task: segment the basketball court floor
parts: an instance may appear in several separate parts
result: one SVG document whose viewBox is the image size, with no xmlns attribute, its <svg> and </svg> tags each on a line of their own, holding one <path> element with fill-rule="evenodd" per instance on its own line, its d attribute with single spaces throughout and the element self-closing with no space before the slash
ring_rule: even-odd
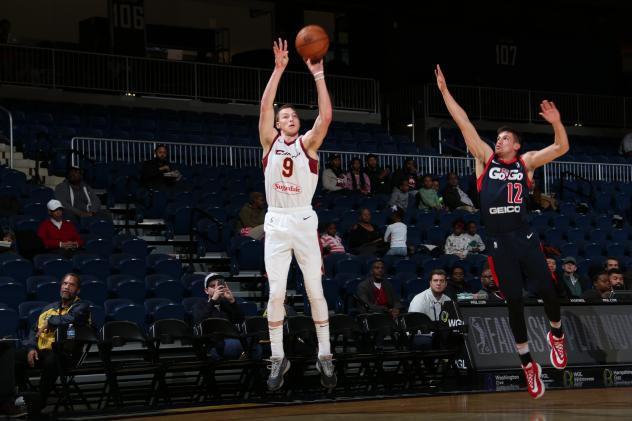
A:
<svg viewBox="0 0 632 421">
<path fill-rule="evenodd" d="M 130 421 L 146 421 L 153 418 L 162 421 L 242 420 L 275 421 L 372 421 L 445 420 L 508 420 L 549 421 L 570 420 L 574 421 L 621 420 L 632 420 L 632 388 L 596 388 L 594 389 L 562 390 L 549 390 L 540 400 L 532 400 L 526 391 L 484 393 L 408 398 L 359 400 L 336 402 L 282 405 L 266 404 L 247 404 L 189 408 L 174 410 L 167 410 L 142 417 L 125 418 Z"/>
</svg>

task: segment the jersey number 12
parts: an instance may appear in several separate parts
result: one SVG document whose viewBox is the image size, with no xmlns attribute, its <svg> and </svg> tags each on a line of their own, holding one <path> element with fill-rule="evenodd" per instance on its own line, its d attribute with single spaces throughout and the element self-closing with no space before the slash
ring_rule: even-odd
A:
<svg viewBox="0 0 632 421">
<path fill-rule="evenodd" d="M 508 201 L 509 204 L 522 204 L 523 200 L 522 199 L 522 188 L 523 190 L 522 184 L 518 183 L 507 183 Z M 515 194 L 514 192 L 515 189 Z"/>
</svg>

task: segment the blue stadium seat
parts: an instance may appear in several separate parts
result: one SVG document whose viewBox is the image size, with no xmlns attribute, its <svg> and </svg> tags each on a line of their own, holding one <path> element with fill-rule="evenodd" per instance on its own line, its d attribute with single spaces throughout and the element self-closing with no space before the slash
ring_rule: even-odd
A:
<svg viewBox="0 0 632 421">
<path fill-rule="evenodd" d="M 124 236 L 115 237 L 115 240 L 122 253 L 129 254 L 140 259 L 145 259 L 148 253 L 147 244 L 145 240 L 135 237 Z"/>
<path fill-rule="evenodd" d="M 144 329 L 146 325 L 146 314 L 145 310 L 143 306 L 138 304 L 121 304 L 114 307 L 111 312 L 107 313 L 106 311 L 106 316 L 110 319 L 116 321 L 130 321 L 136 323 L 142 329 Z"/>
<path fill-rule="evenodd" d="M 403 259 L 394 263 L 394 272 L 395 274 L 402 273 L 417 273 L 417 265 L 415 261 L 407 259 Z"/>
<path fill-rule="evenodd" d="M 102 258 L 109 259 L 109 257 L 113 252 L 114 248 L 114 244 L 110 239 L 104 238 L 85 238 L 85 249 L 90 253 L 98 255 Z"/>
<path fill-rule="evenodd" d="M 181 278 L 181 282 L 185 290 L 193 297 L 207 297 L 203 290 L 204 288 L 204 280 L 206 275 L 200 274 L 194 274 L 186 273 Z"/>
<path fill-rule="evenodd" d="M 94 217 L 90 217 L 81 219 L 81 224 L 85 231 L 91 235 L 104 238 L 112 238 L 114 235 L 114 226 L 111 220 Z"/>
<path fill-rule="evenodd" d="M 582 246 L 586 239 L 586 233 L 584 230 L 577 228 L 571 228 L 566 232 L 566 236 L 569 242 L 571 242 L 575 243 Z"/>
<path fill-rule="evenodd" d="M 96 255 L 87 255 L 78 255 L 73 258 L 73 266 L 78 270 L 81 275 L 87 274 L 96 276 L 100 279 L 105 280 L 110 274 L 110 264 L 104 259 Z"/>
<path fill-rule="evenodd" d="M 329 278 L 325 278 L 322 283 L 323 293 L 327 302 L 328 309 L 336 313 L 340 311 L 342 304 L 340 290 L 340 286 L 339 282 L 334 279 Z"/>
<path fill-rule="evenodd" d="M 442 228 L 437 226 L 433 226 L 426 230 L 426 239 L 429 243 L 437 246 L 441 246 L 443 245 L 448 234 L 448 232 Z"/>
<path fill-rule="evenodd" d="M 624 256 L 625 252 L 625 245 L 623 244 L 615 243 L 611 243 L 606 246 L 606 254 L 609 256 L 613 256 L 617 257 Z"/>
<path fill-rule="evenodd" d="M 422 239 L 421 232 L 417 227 L 413 226 L 408 226 L 407 231 L 407 244 L 415 246 L 422 244 Z"/>
<path fill-rule="evenodd" d="M 92 325 L 99 331 L 105 322 L 105 312 L 103 307 L 99 305 L 95 305 L 91 304 L 90 307 Z"/>
<path fill-rule="evenodd" d="M 256 303 L 249 301 L 243 301 L 238 303 L 238 304 L 240 308 L 244 314 L 245 317 L 251 317 L 258 316 L 259 312 L 259 310 Z"/>
<path fill-rule="evenodd" d="M 154 296 L 160 298 L 166 298 L 174 302 L 181 302 L 183 295 L 183 287 L 180 280 L 169 275 L 163 274 L 153 274 L 145 276 L 146 289 L 154 294 Z"/>
<path fill-rule="evenodd" d="M 577 257 L 579 254 L 579 248 L 578 244 L 570 242 L 569 242 L 561 246 L 560 248 L 560 252 L 562 256 L 567 257 L 565 256 L 570 256 Z"/>
<path fill-rule="evenodd" d="M 37 285 L 35 289 L 35 300 L 39 301 L 43 301 L 50 302 L 59 301 L 60 297 L 60 282 L 44 282 Z"/>
<path fill-rule="evenodd" d="M 361 275 L 362 271 L 362 263 L 359 258 L 351 255 L 347 255 L 347 257 L 337 261 L 335 265 L 335 275 L 340 274 Z"/>
<path fill-rule="evenodd" d="M 11 337 L 18 338 L 18 331 L 19 319 L 17 311 L 11 308 L 5 308 L 0 308 L 0 337 Z"/>
<path fill-rule="evenodd" d="M 604 243 L 607 239 L 609 233 L 607 231 L 600 229 L 593 229 L 589 230 L 584 230 L 584 232 L 588 234 L 589 241 L 591 242 L 600 243 Z M 614 241 L 617 242 L 619 241 Z"/>
<path fill-rule="evenodd" d="M 591 244 L 586 244 L 584 247 L 584 256 L 594 261 L 595 260 L 600 259 L 603 254 L 603 248 L 601 244 L 595 243 L 589 243 Z"/>
<path fill-rule="evenodd" d="M 149 319 L 154 319 L 154 313 L 157 307 L 161 305 L 167 305 L 172 303 L 172 301 L 166 298 L 147 298 L 144 302 L 144 307 Z"/>
<path fill-rule="evenodd" d="M 151 269 L 156 273 L 168 274 L 176 278 L 180 278 L 182 273 L 182 265 L 180 261 L 166 254 L 149 254 L 146 258 L 147 267 Z"/>
<path fill-rule="evenodd" d="M 406 293 L 406 300 L 411 301 L 415 296 L 428 288 L 428 284 L 424 283 L 422 279 L 417 278 L 415 279 L 410 279 L 403 285 L 403 289 Z"/>
<path fill-rule="evenodd" d="M 194 307 L 201 303 L 205 303 L 209 300 L 207 298 L 199 297 L 187 297 L 182 300 L 182 304 L 184 308 L 186 316 L 187 315 L 190 321 L 191 317 L 192 319 L 192 312 Z"/>
<path fill-rule="evenodd" d="M 140 303 L 144 301 L 146 295 L 146 291 L 144 282 L 129 275 L 124 274 L 120 275 L 112 275 L 107 278 L 108 290 L 115 294 L 117 297 L 129 299 L 136 303 Z"/>
<path fill-rule="evenodd" d="M 13 309 L 17 311 L 20 303 L 26 300 L 26 289 L 24 284 L 15 282 L 12 278 L 6 278 L 2 277 L 4 278 L 0 278 L 0 299 L 4 304 Z"/>
<path fill-rule="evenodd" d="M 262 241 L 252 240 L 243 243 L 237 251 L 237 266 L 239 271 L 243 270 L 258 271 L 263 270 L 264 266 L 263 257 L 263 245 Z"/>
<path fill-rule="evenodd" d="M 41 219 L 29 216 L 24 216 L 20 217 L 16 217 L 14 220 L 13 225 L 15 231 L 32 231 L 36 232 L 42 220 Z"/>
<path fill-rule="evenodd" d="M 50 275 L 60 279 L 66 274 L 72 272 L 73 268 L 73 265 L 71 261 L 58 257 L 54 259 L 47 259 L 43 260 L 39 266 L 39 270 L 45 275 Z M 36 262 L 36 267 L 38 264 L 35 260 L 40 256 L 35 256 L 34 262 Z"/>
<path fill-rule="evenodd" d="M 147 269 L 145 261 L 138 258 L 132 255 L 124 253 L 114 254 L 110 257 L 110 266 L 121 274 L 125 274 L 132 275 L 138 278 L 142 278 L 146 275 Z"/>
<path fill-rule="evenodd" d="M 627 229 L 615 229 L 610 232 L 610 236 L 613 242 L 620 243 L 624 243 L 630 240 L 630 231 Z"/>
<path fill-rule="evenodd" d="M 108 290 L 107 286 L 104 281 L 96 280 L 92 280 L 88 281 L 82 280 L 80 293 L 81 299 L 90 301 L 92 303 L 98 305 L 102 305 L 108 297 Z"/>
</svg>

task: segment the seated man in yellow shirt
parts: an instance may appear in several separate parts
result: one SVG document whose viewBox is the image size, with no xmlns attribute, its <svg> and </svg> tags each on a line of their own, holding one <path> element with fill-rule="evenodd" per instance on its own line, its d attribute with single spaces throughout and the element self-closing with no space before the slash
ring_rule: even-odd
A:
<svg viewBox="0 0 632 421">
<path fill-rule="evenodd" d="M 91 323 L 89 304 L 81 301 L 78 295 L 80 290 L 80 278 L 78 274 L 70 273 L 63 277 L 60 289 L 60 301 L 52 303 L 44 307 L 39 316 L 37 324 L 31 331 L 28 339 L 23 342 L 24 348 L 17 350 L 15 355 L 16 375 L 16 382 L 22 391 L 26 388 L 26 372 L 28 368 L 38 368 L 42 371 L 39 386 L 42 407 L 45 407 L 47 397 L 55 385 L 58 375 L 58 367 L 55 355 L 52 349 L 57 329 L 67 330 L 70 326 L 87 325 Z"/>
</svg>

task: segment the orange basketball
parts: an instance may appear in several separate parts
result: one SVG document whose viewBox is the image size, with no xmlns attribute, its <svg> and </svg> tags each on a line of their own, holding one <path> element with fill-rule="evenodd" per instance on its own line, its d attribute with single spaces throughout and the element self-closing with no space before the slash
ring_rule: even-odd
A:
<svg viewBox="0 0 632 421">
<path fill-rule="evenodd" d="M 305 60 L 309 58 L 312 62 L 317 61 L 324 57 L 328 51 L 329 43 L 329 38 L 325 30 L 321 27 L 317 25 L 308 25 L 300 30 L 296 37 L 295 46 L 297 51 Z"/>
</svg>

